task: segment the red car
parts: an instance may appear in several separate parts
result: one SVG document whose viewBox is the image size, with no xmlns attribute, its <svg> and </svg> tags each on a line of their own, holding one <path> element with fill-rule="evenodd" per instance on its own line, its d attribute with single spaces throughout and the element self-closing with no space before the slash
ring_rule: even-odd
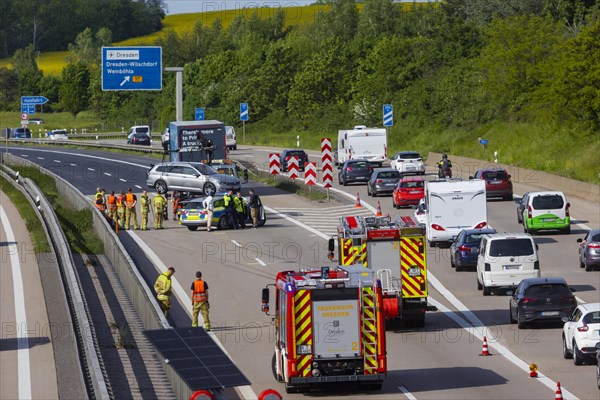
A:
<svg viewBox="0 0 600 400">
<path fill-rule="evenodd" d="M 400 179 L 393 192 L 392 200 L 394 208 L 399 208 L 403 206 L 418 205 L 420 200 L 424 197 L 424 188 L 425 178 L 421 176 L 407 176 Z"/>
<path fill-rule="evenodd" d="M 507 173 L 507 171 L 501 168 L 488 168 L 477 170 L 473 178 L 476 179 L 483 179 L 486 183 L 486 198 L 501 197 L 506 200 L 513 200 L 513 188 L 511 180 L 511 176 Z"/>
</svg>

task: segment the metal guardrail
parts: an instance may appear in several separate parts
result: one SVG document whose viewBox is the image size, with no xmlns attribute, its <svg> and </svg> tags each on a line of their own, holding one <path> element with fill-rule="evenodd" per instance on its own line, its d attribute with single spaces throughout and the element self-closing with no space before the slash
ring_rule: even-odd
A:
<svg viewBox="0 0 600 400">
<path fill-rule="evenodd" d="M 57 216 L 44 195 L 30 178 L 19 178 L 15 171 L 4 165 L 6 169 L 13 176 L 8 176 L 8 181 L 16 181 L 21 184 L 22 190 L 32 205 L 36 209 L 49 237 L 63 275 L 65 288 L 65 294 L 70 299 L 69 303 L 73 320 L 73 329 L 78 330 L 77 339 L 80 349 L 80 356 L 82 360 L 82 364 L 86 366 L 85 373 L 91 397 L 99 399 L 110 399 L 109 392 L 106 382 L 106 377 L 103 373 L 100 352 L 96 344 L 94 329 L 89 319 L 80 284 L 76 274 L 73 258 L 65 236 L 61 229 Z M 9 154 L 2 154 L 5 161 L 14 158 Z M 84 376 L 82 371 L 81 380 Z M 71 377 L 72 380 L 78 377 Z"/>
</svg>

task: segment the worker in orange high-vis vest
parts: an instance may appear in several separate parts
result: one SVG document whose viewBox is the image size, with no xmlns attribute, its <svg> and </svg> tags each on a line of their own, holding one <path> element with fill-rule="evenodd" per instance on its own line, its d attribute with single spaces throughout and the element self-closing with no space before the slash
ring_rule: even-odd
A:
<svg viewBox="0 0 600 400">
<path fill-rule="evenodd" d="M 192 284 L 191 288 L 192 294 L 192 303 L 193 307 L 192 312 L 192 327 L 198 327 L 198 315 L 200 311 L 204 320 L 204 329 L 209 332 L 211 328 L 209 317 L 208 285 L 202 278 L 202 274 L 199 270 L 196 274 L 196 280 Z"/>
<path fill-rule="evenodd" d="M 126 220 L 125 225 L 126 229 L 131 229 L 131 223 L 133 223 L 135 230 L 139 230 L 139 225 L 138 225 L 136 209 L 137 200 L 137 196 L 132 193 L 132 189 L 130 187 L 125 197 L 126 211 Z"/>
<path fill-rule="evenodd" d="M 95 201 L 94 201 L 97 208 L 102 214 L 104 214 L 106 207 L 104 195 L 104 192 L 102 188 L 98 187 L 97 190 L 95 197 Z"/>
<path fill-rule="evenodd" d="M 117 219 L 119 226 L 120 229 L 125 229 L 125 216 L 126 212 L 125 207 L 125 192 L 121 191 L 116 200 L 117 212 Z"/>
<path fill-rule="evenodd" d="M 116 205 L 116 198 L 114 190 L 112 190 L 107 198 L 107 209 L 109 221 L 116 221 L 117 206 Z"/>
</svg>

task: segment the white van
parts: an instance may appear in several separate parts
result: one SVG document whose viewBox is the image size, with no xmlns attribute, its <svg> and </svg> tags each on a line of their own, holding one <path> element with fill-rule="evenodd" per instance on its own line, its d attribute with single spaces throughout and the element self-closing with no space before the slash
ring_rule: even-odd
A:
<svg viewBox="0 0 600 400">
<path fill-rule="evenodd" d="M 237 150 L 236 134 L 233 126 L 226 126 L 226 145 L 228 149 L 233 150 Z"/>
<path fill-rule="evenodd" d="M 525 232 L 532 234 L 540 230 L 558 230 L 569 235 L 570 231 L 570 219 L 569 204 L 563 192 L 557 191 L 544 191 L 542 192 L 529 192 L 523 202 L 522 218 L 520 218 L 523 222 Z"/>
<path fill-rule="evenodd" d="M 540 270 L 537 246 L 530 234 L 520 233 L 497 233 L 484 235 L 481 239 L 477 263 L 477 290 L 483 290 L 484 297 L 490 295 L 492 289 L 499 288 L 505 288 L 509 289 L 517 287 L 521 280 L 528 278 L 540 278 Z"/>
<path fill-rule="evenodd" d="M 346 160 L 365 159 L 371 163 L 381 167 L 383 162 L 387 160 L 387 133 L 386 129 L 380 128 L 368 128 L 363 125 L 359 125 L 350 130 L 339 130 L 338 135 L 337 148 L 334 152 L 334 161 L 336 165 L 342 165 Z"/>
</svg>

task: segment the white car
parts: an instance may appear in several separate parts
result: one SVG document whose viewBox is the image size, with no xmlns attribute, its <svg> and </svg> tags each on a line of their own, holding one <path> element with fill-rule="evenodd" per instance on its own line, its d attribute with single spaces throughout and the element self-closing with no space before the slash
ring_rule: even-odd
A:
<svg viewBox="0 0 600 400">
<path fill-rule="evenodd" d="M 426 213 L 427 213 L 425 201 L 424 199 L 421 199 L 414 213 L 414 217 L 417 221 L 419 224 L 426 225 Z"/>
<path fill-rule="evenodd" d="M 146 125 L 142 126 L 132 126 L 129 131 L 128 133 L 128 137 L 131 137 L 133 133 L 134 134 L 139 133 L 143 133 L 147 135 L 149 137 L 151 137 L 151 134 L 150 127 Z"/>
<path fill-rule="evenodd" d="M 412 151 L 402 151 L 397 153 L 392 159 L 391 163 L 391 167 L 397 169 L 400 173 L 413 174 L 421 174 L 421 175 L 425 173 L 425 164 L 421 156 L 418 152 Z"/>
<path fill-rule="evenodd" d="M 575 365 L 581 365 L 586 358 L 591 361 L 599 350 L 595 347 L 600 341 L 600 303 L 583 303 L 578 306 L 570 317 L 563 318 L 564 323 L 562 336 L 563 342 L 563 355 L 565 359 L 572 358 Z"/>
<path fill-rule="evenodd" d="M 68 140 L 67 131 L 66 129 L 56 129 L 49 132 L 48 133 L 48 139 L 53 140 Z"/>
</svg>

